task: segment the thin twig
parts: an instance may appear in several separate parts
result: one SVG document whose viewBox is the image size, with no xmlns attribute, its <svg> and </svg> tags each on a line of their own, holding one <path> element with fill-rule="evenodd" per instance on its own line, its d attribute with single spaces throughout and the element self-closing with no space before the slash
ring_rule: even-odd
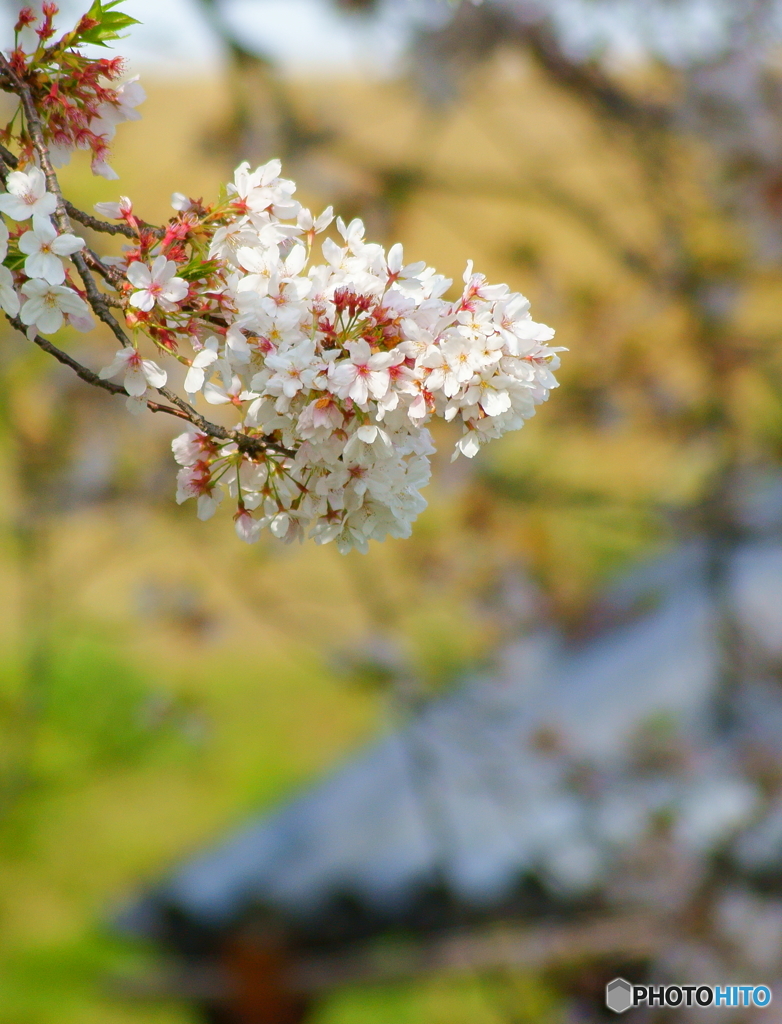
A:
<svg viewBox="0 0 782 1024">
<path fill-rule="evenodd" d="M 102 379 L 98 374 L 83 365 L 48 340 L 36 334 L 29 337 L 37 346 L 74 371 L 80 379 L 111 394 L 128 397 L 124 387 L 110 381 Z M 155 402 L 148 400 L 147 405 L 152 411 L 168 413 L 177 417 L 187 419 L 187 415 L 175 408 L 170 408 Z M 6 318 L 17 330 L 26 335 L 28 330 L 21 320 L 6 313 Z"/>
<path fill-rule="evenodd" d="M 236 443 L 239 450 L 252 459 L 269 453 L 292 458 L 293 452 L 280 446 L 272 438 L 251 436 L 210 422 L 168 388 L 159 388 L 158 392 L 173 403 L 171 407 L 148 399 L 144 402 L 151 411 L 168 414 L 191 423 L 209 436 Z M 129 397 L 124 387 L 101 377 L 39 334 L 28 336 L 41 349 L 54 357 L 57 361 L 73 370 L 80 379 L 111 394 Z M 27 326 L 18 318 L 5 313 L 5 317 L 16 330 L 27 336 Z"/>
<path fill-rule="evenodd" d="M 19 161 L 16 156 L 4 146 L 0 143 L 0 156 L 5 163 L 11 167 L 11 169 L 17 169 Z"/>
<path fill-rule="evenodd" d="M 237 430 L 223 427 L 210 422 L 174 392 L 166 387 L 155 389 L 164 397 L 179 409 L 190 422 L 208 435 L 236 443 L 241 452 L 251 458 L 256 458 L 269 452 L 275 453 L 290 458 L 294 458 L 295 452 L 283 447 L 268 437 L 258 437 L 245 434 Z"/>
<path fill-rule="evenodd" d="M 86 247 L 81 252 L 87 264 L 107 282 L 111 287 L 116 289 L 119 282 L 123 280 L 123 274 L 117 269 L 104 263 L 94 251 Z M 107 306 L 118 305 L 118 301 L 104 295 L 103 300 Z"/>
<path fill-rule="evenodd" d="M 137 239 L 138 235 L 128 224 L 112 224 L 95 217 L 79 209 L 68 201 L 64 200 L 66 210 L 71 218 L 95 231 L 113 235 L 121 235 L 133 240 Z M 152 227 L 144 223 L 144 227 L 161 237 L 164 233 L 162 229 Z"/>
</svg>

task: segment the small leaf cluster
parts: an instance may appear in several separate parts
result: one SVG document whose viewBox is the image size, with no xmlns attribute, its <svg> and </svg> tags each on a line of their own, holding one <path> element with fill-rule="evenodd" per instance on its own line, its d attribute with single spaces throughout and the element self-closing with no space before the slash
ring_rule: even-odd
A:
<svg viewBox="0 0 782 1024">
<path fill-rule="evenodd" d="M 139 23 L 138 20 L 116 9 L 120 6 L 123 0 L 94 0 L 92 5 L 75 30 L 73 45 L 91 44 L 106 47 L 110 41 L 123 38 L 121 34 L 123 30 Z"/>
</svg>

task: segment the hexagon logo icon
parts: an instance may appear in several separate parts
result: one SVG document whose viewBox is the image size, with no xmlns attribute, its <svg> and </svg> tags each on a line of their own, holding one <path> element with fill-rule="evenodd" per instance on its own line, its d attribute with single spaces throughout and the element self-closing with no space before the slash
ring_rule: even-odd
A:
<svg viewBox="0 0 782 1024">
<path fill-rule="evenodd" d="M 606 985 L 606 1006 L 616 1013 L 623 1013 L 632 1007 L 632 987 L 630 983 L 622 978 L 617 978 Z"/>
</svg>

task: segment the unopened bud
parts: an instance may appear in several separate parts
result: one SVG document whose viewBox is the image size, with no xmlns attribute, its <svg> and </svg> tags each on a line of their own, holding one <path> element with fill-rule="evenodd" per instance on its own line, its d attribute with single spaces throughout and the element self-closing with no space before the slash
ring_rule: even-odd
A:
<svg viewBox="0 0 782 1024">
<path fill-rule="evenodd" d="M 37 22 L 38 18 L 35 12 L 28 6 L 20 10 L 17 22 L 15 26 L 15 31 L 18 32 L 26 27 L 34 24 Z"/>
<path fill-rule="evenodd" d="M 77 27 L 76 32 L 77 34 L 81 34 L 90 30 L 98 26 L 101 23 L 96 19 L 92 18 L 85 14 L 81 19 Z"/>
</svg>

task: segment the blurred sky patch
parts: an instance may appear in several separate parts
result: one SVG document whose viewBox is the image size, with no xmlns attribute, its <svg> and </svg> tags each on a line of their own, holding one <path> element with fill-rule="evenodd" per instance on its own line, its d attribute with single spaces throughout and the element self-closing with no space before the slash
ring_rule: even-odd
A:
<svg viewBox="0 0 782 1024">
<path fill-rule="evenodd" d="M 221 9 L 247 47 L 268 55 L 283 72 L 385 77 L 399 70 L 406 44 L 416 24 L 441 21 L 453 9 L 447 0 L 385 0 L 371 16 L 341 11 L 328 0 L 223 0 Z M 621 60 L 636 60 L 650 51 L 671 64 L 708 59 L 718 53 L 731 38 L 737 7 L 728 0 L 675 0 L 650 4 L 646 0 L 494 0 L 495 4 L 527 20 L 550 16 L 567 49 L 580 56 L 610 55 Z M 213 71 L 220 65 L 221 48 L 197 0 L 126 0 L 122 8 L 142 22 L 119 47 L 136 68 L 154 67 L 156 72 Z M 0 0 L 9 15 L 0 28 L 0 46 L 8 46 L 12 16 L 21 4 L 16 0 Z M 88 5 L 88 0 L 59 0 L 64 22 L 74 20 Z M 782 23 L 782 0 L 770 0 L 777 10 Z"/>
<path fill-rule="evenodd" d="M 285 71 L 292 73 L 372 74 L 381 76 L 391 73 L 397 66 L 409 32 L 414 6 L 406 0 L 390 6 L 378 16 L 370 18 L 338 11 L 325 0 L 236 0 L 223 6 L 231 24 L 250 48 L 266 54 Z M 154 66 L 156 71 L 169 71 L 180 76 L 185 69 L 199 72 L 215 70 L 220 64 L 221 47 L 196 0 L 126 0 L 122 8 L 141 22 L 117 48 L 136 67 Z M 60 0 L 63 26 L 89 7 L 89 0 Z M 2 18 L 0 45 L 8 47 L 11 37 L 11 18 L 20 5 L 16 0 L 4 0 L 7 16 Z"/>
</svg>

